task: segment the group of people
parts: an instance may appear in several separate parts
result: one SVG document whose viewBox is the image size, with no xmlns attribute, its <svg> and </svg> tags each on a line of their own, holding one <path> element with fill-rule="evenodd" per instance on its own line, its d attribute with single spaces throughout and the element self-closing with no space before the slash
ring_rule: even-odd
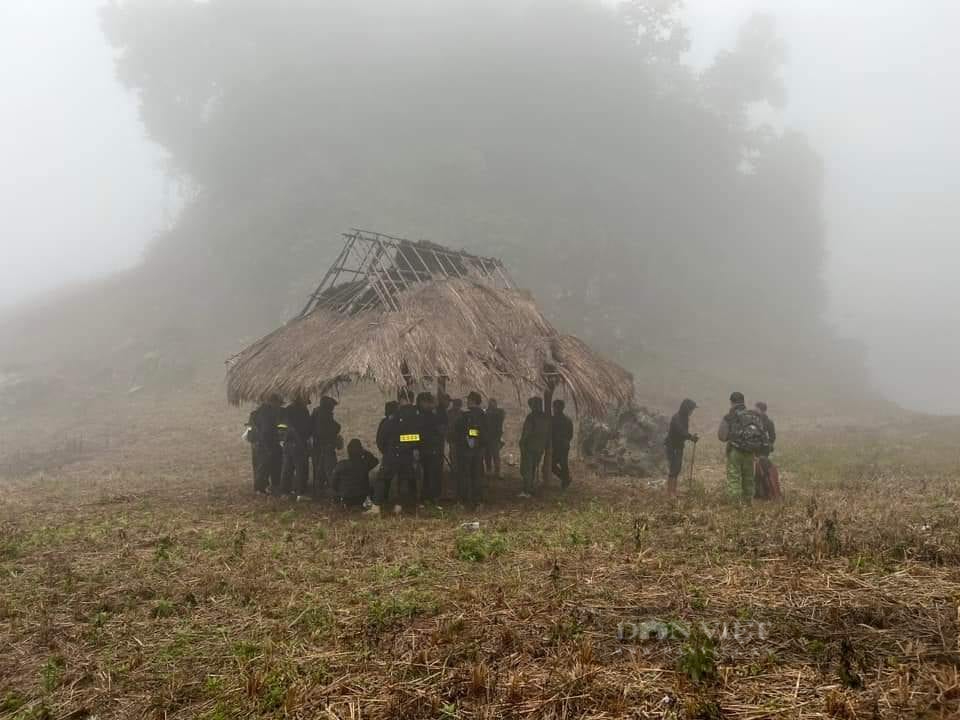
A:
<svg viewBox="0 0 960 720">
<path fill-rule="evenodd" d="M 761 401 L 756 403 L 753 409 L 747 409 L 743 392 L 733 392 L 730 397 L 730 410 L 721 421 L 718 431 L 718 439 L 726 445 L 726 491 L 731 499 L 747 503 L 755 499 L 775 499 L 781 495 L 776 468 L 770 460 L 777 439 L 775 423 L 769 415 L 767 403 Z M 666 441 L 666 451 L 669 468 L 667 486 L 667 493 L 675 497 L 683 463 L 684 451 L 687 441 L 696 444 L 700 436 L 690 432 L 690 418 L 698 406 L 693 400 L 685 399 L 671 420 Z"/>
<path fill-rule="evenodd" d="M 303 500 L 328 495 L 347 506 L 366 508 L 366 513 L 376 515 L 392 503 L 395 513 L 416 505 L 438 505 L 446 476 L 458 504 L 476 506 L 483 502 L 485 476 L 500 476 L 505 416 L 496 399 L 489 399 L 484 409 L 480 393 L 470 392 L 464 401 L 425 391 L 415 395 L 405 388 L 398 393 L 398 399 L 387 403 L 375 436 L 379 459 L 356 438 L 346 444 L 346 459 L 340 460 L 337 453 L 345 448 L 341 426 L 334 417 L 337 401 L 325 395 L 311 413 L 306 401 L 298 398 L 285 407 L 280 397 L 273 396 L 250 413 L 245 438 L 251 443 L 255 492 Z M 546 416 L 541 398 L 531 398 L 520 438 L 520 460 L 523 488 L 520 497 L 531 497 L 537 489 L 545 450 L 552 445 L 552 468 L 565 489 L 570 483 L 569 455 L 574 428 L 562 400 L 553 401 L 553 416 Z"/>
</svg>

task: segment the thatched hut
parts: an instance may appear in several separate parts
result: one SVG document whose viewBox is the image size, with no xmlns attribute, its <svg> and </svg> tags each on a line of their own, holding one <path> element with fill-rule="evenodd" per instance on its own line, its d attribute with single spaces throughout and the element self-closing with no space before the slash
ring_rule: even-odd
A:
<svg viewBox="0 0 960 720">
<path fill-rule="evenodd" d="M 521 395 L 535 390 L 551 398 L 554 388 L 563 387 L 581 414 L 602 417 L 610 407 L 628 402 L 634 396 L 631 374 L 596 354 L 577 338 L 559 334 L 543 316 L 529 296 L 515 289 L 501 261 L 374 233 L 348 232 L 344 249 L 300 315 L 238 354 L 228 363 L 227 384 L 230 403 L 254 402 L 275 393 L 285 398 L 319 396 L 346 382 L 370 381 L 387 391 L 431 381 L 489 395 L 506 382 Z"/>
</svg>

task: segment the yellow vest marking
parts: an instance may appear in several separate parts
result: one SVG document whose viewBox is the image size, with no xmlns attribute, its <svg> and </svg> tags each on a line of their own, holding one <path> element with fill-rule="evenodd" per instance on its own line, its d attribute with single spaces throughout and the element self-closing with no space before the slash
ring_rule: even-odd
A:
<svg viewBox="0 0 960 720">
<path fill-rule="evenodd" d="M 420 434 L 405 434 L 400 436 L 400 443 L 409 443 L 420 442 Z"/>
<path fill-rule="evenodd" d="M 468 436 L 474 438 L 478 438 L 480 435 L 479 429 L 474 428 L 470 428 L 468 431 Z"/>
</svg>

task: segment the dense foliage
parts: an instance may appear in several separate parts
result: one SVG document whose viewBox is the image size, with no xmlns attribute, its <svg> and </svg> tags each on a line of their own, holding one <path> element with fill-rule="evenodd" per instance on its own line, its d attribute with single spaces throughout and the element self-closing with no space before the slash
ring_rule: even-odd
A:
<svg viewBox="0 0 960 720">
<path fill-rule="evenodd" d="M 210 291 L 196 302 L 241 309 L 254 323 L 273 324 L 297 306 L 340 244 L 338 233 L 351 225 L 434 240 L 504 257 L 560 325 L 628 358 L 645 346 L 686 357 L 705 353 L 719 364 L 747 355 L 782 322 L 790 325 L 782 356 L 825 345 L 820 159 L 801 135 L 750 122 L 756 104 L 780 107 L 786 100 L 779 72 L 785 54 L 769 19 L 758 17 L 745 24 L 734 47 L 701 73 L 683 64 L 689 34 L 678 18 L 678 0 L 633 0 L 616 9 L 586 0 L 497 1 L 211 0 L 130 0 L 104 10 L 104 27 L 118 54 L 119 77 L 141 98 L 142 117 L 150 136 L 169 152 L 173 170 L 192 190 L 177 227 L 156 241 L 147 260 L 159 267 L 186 268 Z"/>
</svg>

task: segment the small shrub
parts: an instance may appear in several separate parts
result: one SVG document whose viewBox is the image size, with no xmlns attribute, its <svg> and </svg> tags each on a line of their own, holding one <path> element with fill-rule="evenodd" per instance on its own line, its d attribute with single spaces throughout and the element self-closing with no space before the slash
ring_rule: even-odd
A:
<svg viewBox="0 0 960 720">
<path fill-rule="evenodd" d="M 700 684 L 716 678 L 716 662 L 715 643 L 699 627 L 693 626 L 687 641 L 682 647 L 680 657 L 678 661 L 678 670 L 683 673 L 695 684 Z"/>
<path fill-rule="evenodd" d="M 0 699 L 0 713 L 13 712 L 17 711 L 25 705 L 27 701 L 24 697 L 15 692 L 10 692 Z"/>
<path fill-rule="evenodd" d="M 49 693 L 54 691 L 60 684 L 66 665 L 65 660 L 60 656 L 54 656 L 49 659 L 41 669 L 41 683 L 44 690 Z"/>
<path fill-rule="evenodd" d="M 455 545 L 455 554 L 458 559 L 469 562 L 482 562 L 486 560 L 503 554 L 507 547 L 506 538 L 498 533 L 489 533 L 478 532 L 458 535 Z"/>
<path fill-rule="evenodd" d="M 375 598 L 369 603 L 367 613 L 367 626 L 374 631 L 379 631 L 415 617 L 437 613 L 437 604 L 430 596 L 416 592 L 407 592 L 383 598 Z"/>
<path fill-rule="evenodd" d="M 174 615 L 176 611 L 176 609 L 173 603 L 164 599 L 160 599 L 154 606 L 151 612 L 151 616 L 156 619 L 168 618 Z"/>
</svg>

